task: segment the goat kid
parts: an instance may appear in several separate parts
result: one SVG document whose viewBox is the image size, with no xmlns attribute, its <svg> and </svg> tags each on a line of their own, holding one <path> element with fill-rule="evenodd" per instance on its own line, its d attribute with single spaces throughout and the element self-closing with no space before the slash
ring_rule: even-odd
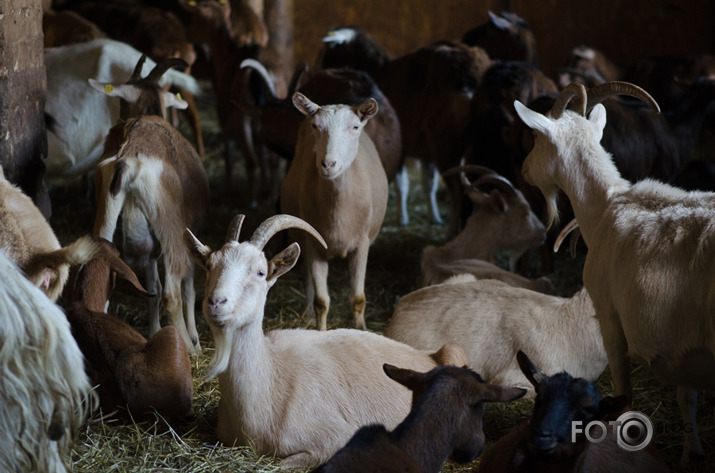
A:
<svg viewBox="0 0 715 473">
<path fill-rule="evenodd" d="M 410 403 L 409 391 L 386 378 L 381 367 L 387 362 L 425 373 L 439 364 L 464 364 L 466 360 L 463 350 L 454 344 L 447 344 L 433 355 L 369 332 L 349 329 L 325 331 L 305 330 L 275 330 L 264 334 L 262 326 L 267 293 L 279 277 L 293 267 L 300 255 L 300 247 L 295 242 L 267 261 L 262 248 L 277 232 L 289 228 L 305 230 L 325 246 L 323 238 L 305 221 L 289 215 L 277 215 L 263 222 L 248 241 L 239 244 L 238 237 L 244 216 L 238 215 L 231 221 L 224 246 L 213 253 L 188 230 L 185 234 L 185 242 L 197 263 L 206 269 L 207 277 L 203 311 L 215 340 L 216 352 L 209 369 L 209 377 L 218 376 L 221 398 L 218 408 L 218 438 L 226 445 L 251 445 L 258 453 L 279 456 L 284 467 L 312 467 L 328 460 L 363 425 L 381 423 L 391 430 L 408 415 Z"/>
<path fill-rule="evenodd" d="M 329 461 L 313 472 L 318 473 L 343 473 L 369 471 L 418 473 L 437 473 L 449 456 L 459 463 L 468 463 L 480 455 L 484 447 L 485 437 L 482 428 L 482 418 L 487 402 L 507 402 L 520 398 L 527 391 L 520 389 L 488 384 L 476 373 L 465 367 L 439 366 L 426 373 L 422 373 L 385 364 L 382 368 L 389 377 L 412 391 L 413 399 L 410 414 L 390 433 L 381 424 L 362 427 L 341 450 L 336 453 Z"/>
</svg>

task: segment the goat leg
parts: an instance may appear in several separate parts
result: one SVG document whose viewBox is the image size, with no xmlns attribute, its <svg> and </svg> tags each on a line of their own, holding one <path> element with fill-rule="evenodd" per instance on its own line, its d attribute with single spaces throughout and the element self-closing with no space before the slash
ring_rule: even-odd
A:
<svg viewBox="0 0 715 473">
<path fill-rule="evenodd" d="M 406 165 L 403 163 L 396 176 L 395 181 L 398 192 L 399 214 L 399 224 L 406 227 L 409 223 L 409 217 L 407 208 L 407 204 L 409 189 L 409 177 Z"/>
<path fill-rule="evenodd" d="M 355 328 L 359 329 L 366 330 L 366 325 L 364 316 L 366 301 L 364 287 L 365 276 L 370 243 L 366 235 L 359 243 L 356 249 L 348 254 L 348 260 L 351 288 L 350 305 L 354 318 Z"/>
<path fill-rule="evenodd" d="M 681 459 L 681 466 L 687 466 L 694 461 L 704 458 L 704 451 L 698 434 L 696 418 L 697 390 L 687 389 L 683 387 L 677 387 L 677 401 L 683 418 L 685 429 L 685 442 Z"/>
</svg>

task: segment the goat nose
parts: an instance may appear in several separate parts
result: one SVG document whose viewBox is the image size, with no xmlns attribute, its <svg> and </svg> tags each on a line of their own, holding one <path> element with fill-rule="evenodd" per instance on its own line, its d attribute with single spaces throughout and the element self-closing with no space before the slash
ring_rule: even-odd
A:
<svg viewBox="0 0 715 473">
<path fill-rule="evenodd" d="M 228 298 L 224 297 L 210 297 L 208 301 L 210 306 L 215 308 L 226 303 Z"/>
<path fill-rule="evenodd" d="M 321 163 L 323 168 L 326 170 L 329 170 L 335 166 L 336 162 L 337 161 L 329 161 L 323 160 Z"/>
</svg>

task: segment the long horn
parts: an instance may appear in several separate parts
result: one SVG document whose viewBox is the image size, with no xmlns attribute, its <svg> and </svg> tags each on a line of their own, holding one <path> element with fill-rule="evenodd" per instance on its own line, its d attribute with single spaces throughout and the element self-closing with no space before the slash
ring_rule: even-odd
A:
<svg viewBox="0 0 715 473">
<path fill-rule="evenodd" d="M 551 109 L 550 114 L 552 118 L 557 119 L 562 116 L 571 99 L 575 97 L 580 98 L 580 106 L 579 113 L 585 117 L 586 111 L 587 94 L 585 88 L 582 84 L 576 83 L 571 83 L 570 85 L 563 89 L 555 101 Z"/>
<path fill-rule="evenodd" d="M 145 81 L 153 83 L 158 83 L 158 82 L 165 72 L 171 68 L 185 69 L 188 68 L 188 63 L 182 59 L 178 58 L 167 58 L 156 64 L 152 71 L 148 74 L 144 80 Z"/>
<path fill-rule="evenodd" d="M 230 222 L 226 237 L 226 242 L 234 241 L 238 242 L 240 231 L 246 215 L 241 214 L 237 214 Z"/>
<path fill-rule="evenodd" d="M 130 78 L 129 77 L 129 82 L 135 82 L 141 80 L 141 72 L 146 59 L 146 54 L 142 54 L 135 67 Z"/>
<path fill-rule="evenodd" d="M 277 97 L 275 87 L 269 73 L 263 64 L 254 59 L 248 58 L 243 60 L 240 64 L 240 69 L 251 69 L 256 71 L 259 75 L 265 84 L 272 97 L 273 101 L 278 100 Z"/>
<path fill-rule="evenodd" d="M 568 235 L 570 233 L 580 226 L 575 218 L 574 218 L 561 230 L 556 239 L 554 245 L 553 249 L 554 253 L 558 252 L 561 245 L 564 240 Z"/>
<path fill-rule="evenodd" d="M 512 183 L 509 180 L 502 176 L 497 174 L 492 174 L 483 176 L 476 180 L 471 187 L 478 188 L 485 185 L 491 185 L 498 188 L 503 190 L 512 195 L 516 195 L 516 190 Z"/>
<path fill-rule="evenodd" d="M 595 86 L 588 90 L 588 97 L 586 113 L 590 112 L 594 106 L 610 97 L 620 95 L 628 95 L 639 99 L 648 104 L 656 111 L 660 113 L 660 107 L 652 96 L 642 88 L 634 84 L 620 81 L 613 81 Z"/>
<path fill-rule="evenodd" d="M 462 165 L 451 168 L 441 174 L 444 177 L 458 173 L 460 173 L 461 180 L 464 187 L 469 188 L 473 187 L 472 182 L 468 180 L 466 176 L 466 172 L 470 172 L 475 173 L 481 176 L 492 174 L 497 174 L 493 170 L 487 167 L 473 164 L 467 165 Z"/>
<path fill-rule="evenodd" d="M 277 232 L 290 228 L 297 228 L 306 231 L 314 237 L 327 249 L 327 244 L 319 233 L 309 224 L 303 220 L 297 217 L 285 214 L 279 214 L 268 218 L 257 228 L 249 242 L 262 250 L 267 243 Z"/>
</svg>

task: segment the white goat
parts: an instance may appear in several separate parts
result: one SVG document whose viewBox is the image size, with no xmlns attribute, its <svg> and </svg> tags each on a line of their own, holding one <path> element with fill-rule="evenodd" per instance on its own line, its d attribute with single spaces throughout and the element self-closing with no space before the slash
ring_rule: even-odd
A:
<svg viewBox="0 0 715 473">
<path fill-rule="evenodd" d="M 59 181 L 82 175 L 94 169 L 102 154 L 104 139 L 111 127 L 118 121 L 120 114 L 120 103 L 106 95 L 96 93 L 86 82 L 91 77 L 100 82 L 113 83 L 125 82 L 130 76 L 142 54 L 128 44 L 108 39 L 98 39 L 89 42 L 54 48 L 45 48 L 45 64 L 47 71 L 47 99 L 44 112 L 52 118 L 52 125 L 48 127 L 48 155 L 45 161 L 49 181 Z M 177 71 L 169 70 L 160 81 L 161 86 L 170 84 L 187 90 L 194 94 L 199 92 L 198 84 L 192 77 Z M 144 76 L 156 65 L 153 61 L 147 60 L 141 72 Z M 174 106 L 186 109 L 186 102 L 177 102 Z"/>
<path fill-rule="evenodd" d="M 25 278 L 4 252 L 0 250 L 0 380 L 0 470 L 7 472 L 37 472 L 58 473 L 67 471 L 66 458 L 69 454 L 74 435 L 96 403 L 84 367 L 84 359 L 71 334 L 69 324 L 61 310 Z"/>
<path fill-rule="evenodd" d="M 525 380 L 516 361 L 517 350 L 528 351 L 533 359 L 555 371 L 567 370 L 577 376 L 594 381 L 606 367 L 607 360 L 593 306 L 586 290 L 582 289 L 570 298 L 562 298 L 511 286 L 496 280 L 475 280 L 472 275 L 460 275 L 452 278 L 441 284 L 420 289 L 400 298 L 384 335 L 422 350 L 432 350 L 452 340 L 466 349 L 469 366 L 491 383 L 523 387 L 533 392 L 532 386 Z"/>
<path fill-rule="evenodd" d="M 109 131 L 95 178 L 97 209 L 93 233 L 112 242 L 120 212 L 122 216 L 125 256 L 132 258 L 145 276 L 147 290 L 157 295 L 162 294 L 171 322 L 177 329 L 191 354 L 201 350 L 194 315 L 195 292 L 194 287 L 194 266 L 182 241 L 183 229 L 187 227 L 195 229 L 200 227 L 208 209 L 209 197 L 208 179 L 201 160 L 192 145 L 163 118 L 165 111 L 156 71 L 162 69 L 162 64 L 180 59 L 162 61 L 144 80 L 136 77 L 141 69 L 141 58 L 129 84 L 108 84 L 107 93 L 116 94 L 123 98 L 128 96 L 144 110 L 157 110 L 162 116 L 144 116 L 122 121 Z M 156 297 L 150 304 L 149 337 L 160 330 L 160 298 Z M 153 254 L 154 238 L 158 239 L 164 268 L 164 281 L 163 290 L 159 277 L 157 255 Z M 95 84 L 102 91 L 101 84 Z"/>
<path fill-rule="evenodd" d="M 70 264 L 83 264 L 90 260 L 98 250 L 98 246 L 86 237 L 81 238 L 63 249 L 48 222 L 33 202 L 22 190 L 5 179 L 2 168 L 0 168 L 0 250 L 20 267 L 29 280 L 36 286 L 43 290 L 53 302 L 58 298 L 67 280 Z"/>
<path fill-rule="evenodd" d="M 515 107 L 522 120 L 536 132 L 535 147 L 524 162 L 524 177 L 531 183 L 539 187 L 547 200 L 551 221 L 555 218 L 555 201 L 559 188 L 568 196 L 588 248 L 583 275 L 584 283 L 593 300 L 603 336 L 616 393 L 632 397 L 629 359 L 643 361 L 661 380 L 678 386 L 678 401 L 686 424 L 693 425 L 692 434 L 687 434 L 682 460 L 686 464 L 692 457 L 704 454 L 697 432 L 695 417 L 696 389 L 715 388 L 715 298 L 715 271 L 710 263 L 715 250 L 715 193 L 687 192 L 649 179 L 632 184 L 621 177 L 610 156 L 599 144 L 606 121 L 605 108 L 596 100 L 608 95 L 621 94 L 634 95 L 657 106 L 651 97 L 641 89 L 626 83 L 609 83 L 589 90 L 588 97 L 583 86 L 573 84 L 562 92 L 548 116 L 533 112 L 517 101 Z M 574 95 L 581 101 L 579 113 L 564 109 Z"/>
<path fill-rule="evenodd" d="M 304 330 L 274 330 L 264 335 L 262 326 L 267 293 L 279 276 L 291 269 L 300 255 L 300 247 L 295 242 L 268 261 L 262 248 L 277 232 L 291 227 L 306 231 L 325 246 L 325 242 L 313 228 L 301 219 L 287 215 L 277 215 L 263 222 L 248 241 L 239 244 L 238 237 L 244 216 L 239 214 L 231 221 L 225 245 L 213 253 L 187 229 L 184 240 L 196 262 L 207 270 L 203 311 L 214 338 L 216 352 L 209 369 L 209 377 L 218 375 L 221 397 L 218 408 L 218 437 L 226 445 L 251 445 L 260 454 L 269 454 L 284 458 L 282 465 L 286 467 L 309 467 L 325 461 L 346 443 L 359 427 L 372 423 L 383 423 L 388 430 L 394 428 L 410 411 L 411 395 L 409 390 L 391 381 L 381 370 L 384 363 L 395 363 L 423 373 L 432 369 L 437 363 L 462 365 L 466 360 L 461 348 L 449 345 L 433 355 L 367 331 L 344 329 L 326 331 Z"/>
<path fill-rule="evenodd" d="M 314 312 L 319 330 L 326 330 L 330 299 L 327 284 L 328 260 L 334 257 L 347 257 L 351 283 L 350 304 L 356 328 L 366 329 L 364 317 L 365 303 L 364 282 L 370 244 L 375 240 L 383 222 L 388 198 L 388 181 L 374 144 L 367 134 L 362 132 L 363 127 L 378 111 L 377 100 L 370 98 L 358 106 L 336 105 L 319 106 L 297 91 L 292 98 L 297 109 L 307 117 L 300 126 L 295 157 L 283 182 L 281 190 L 281 207 L 284 212 L 301 218 L 313 225 L 328 243 L 328 249 L 322 249 L 310 239 L 297 235 L 303 245 L 306 259 L 308 312 Z"/>
</svg>

